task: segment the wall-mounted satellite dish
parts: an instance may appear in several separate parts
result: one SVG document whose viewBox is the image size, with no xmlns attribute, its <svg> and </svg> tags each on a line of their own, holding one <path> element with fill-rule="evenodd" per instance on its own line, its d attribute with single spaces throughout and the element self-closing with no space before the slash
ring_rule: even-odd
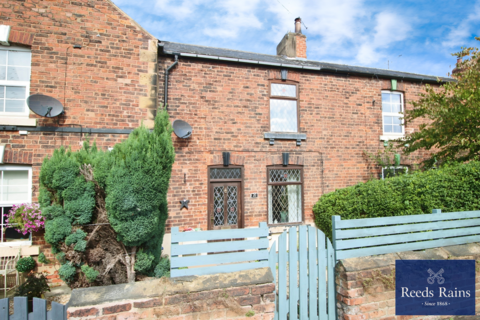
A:
<svg viewBox="0 0 480 320">
<path fill-rule="evenodd" d="M 185 138 L 183 139 L 190 137 L 192 133 L 192 128 L 187 122 L 180 120 L 174 120 L 172 126 L 175 134 L 180 138 Z"/>
<path fill-rule="evenodd" d="M 64 112 L 63 105 L 56 99 L 52 97 L 40 94 L 35 94 L 27 97 L 27 104 L 30 109 L 31 110 L 38 115 L 49 118 L 58 116 Z"/>
</svg>

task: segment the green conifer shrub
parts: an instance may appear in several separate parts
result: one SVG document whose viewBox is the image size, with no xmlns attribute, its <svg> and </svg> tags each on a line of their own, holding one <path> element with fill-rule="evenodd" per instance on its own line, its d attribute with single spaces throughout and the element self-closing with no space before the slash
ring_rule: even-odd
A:
<svg viewBox="0 0 480 320">
<path fill-rule="evenodd" d="M 155 119 L 155 126 L 152 132 L 144 127 L 136 128 L 125 141 L 116 145 L 111 152 L 105 152 L 97 149 L 95 142 L 91 147 L 87 140 L 82 149 L 76 152 L 62 148 L 55 150 L 52 156 L 44 159 L 40 174 L 40 187 L 39 202 L 46 218 L 45 231 L 45 239 L 58 251 L 64 254 L 56 259 L 66 262 L 61 266 L 63 278 L 67 279 L 72 288 L 89 286 L 92 281 L 97 285 L 134 281 L 136 272 L 152 275 L 160 260 L 162 244 L 168 212 L 167 205 L 167 194 L 171 171 L 175 155 L 171 138 L 172 131 L 166 110 L 159 112 Z M 99 273 L 93 281 L 81 277 L 78 269 L 85 265 Z"/>
<path fill-rule="evenodd" d="M 38 257 L 38 262 L 45 264 L 49 264 L 50 262 L 50 260 L 48 260 L 43 252 L 41 252 Z"/>
<path fill-rule="evenodd" d="M 18 260 L 16 264 L 16 267 L 17 271 L 22 273 L 29 272 L 35 268 L 36 264 L 35 260 L 31 257 L 30 256 L 26 257 L 23 257 Z"/>
<path fill-rule="evenodd" d="M 170 260 L 167 258 L 169 257 L 163 257 L 160 261 L 155 268 L 154 272 L 154 276 L 157 278 L 166 277 L 170 277 Z"/>
<path fill-rule="evenodd" d="M 70 283 L 74 278 L 76 274 L 76 268 L 70 263 L 65 263 L 59 268 L 58 273 L 61 279 L 67 283 Z"/>
<path fill-rule="evenodd" d="M 332 215 L 338 215 L 345 219 L 352 219 L 382 217 L 405 215 L 425 214 L 432 213 L 432 209 L 440 209 L 444 212 L 480 210 L 480 161 L 473 161 L 465 164 L 456 164 L 446 165 L 440 169 L 421 172 L 417 171 L 413 173 L 383 180 L 373 180 L 342 189 L 323 195 L 314 206 L 313 210 L 316 225 L 331 239 L 331 219 Z"/>
<path fill-rule="evenodd" d="M 87 280 L 90 283 L 94 282 L 99 274 L 99 272 L 92 268 L 87 265 L 82 265 L 81 270 L 84 273 Z"/>
</svg>

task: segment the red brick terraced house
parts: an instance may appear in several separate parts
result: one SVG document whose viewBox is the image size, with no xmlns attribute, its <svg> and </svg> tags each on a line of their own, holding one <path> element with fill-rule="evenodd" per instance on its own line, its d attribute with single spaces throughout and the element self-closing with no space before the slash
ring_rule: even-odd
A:
<svg viewBox="0 0 480 320">
<path fill-rule="evenodd" d="M 166 103 L 172 120 L 183 120 L 192 126 L 191 135 L 187 138 L 174 136 L 176 155 L 170 186 L 168 229 L 174 226 L 207 229 L 242 228 L 255 227 L 260 222 L 267 222 L 273 235 L 280 233 L 288 227 L 300 224 L 314 224 L 312 208 L 322 194 L 362 182 L 382 174 L 382 170 L 369 162 L 363 151 L 373 154 L 384 149 L 386 141 L 399 138 L 418 128 L 419 123 L 403 123 L 402 112 L 412 107 L 412 101 L 417 100 L 427 84 L 435 87 L 452 79 L 389 70 L 351 66 L 308 60 L 306 38 L 301 32 L 299 19 L 295 20 L 296 33 L 287 33 L 277 47 L 277 56 L 163 41 L 159 41 L 159 80 L 165 84 L 163 90 L 159 87 L 160 103 Z M 401 169 L 411 164 L 412 159 L 426 156 L 420 152 L 411 157 L 401 159 Z M 188 210 L 180 204 L 183 200 L 189 200 Z"/>
<path fill-rule="evenodd" d="M 5 0 L 0 3 L 0 31 L 1 35 L 0 56 L 0 203 L 1 224 L 0 255 L 11 255 L 21 248 L 23 256 L 31 255 L 35 257 L 42 251 L 51 261 L 53 257 L 41 234 L 28 235 L 24 237 L 5 224 L 3 213 L 7 212 L 13 204 L 36 201 L 39 188 L 38 181 L 40 168 L 44 157 L 52 154 L 54 149 L 68 145 L 74 150 L 78 150 L 88 134 L 90 140 L 95 140 L 100 148 L 106 149 L 125 139 L 131 131 L 142 123 L 152 126 L 157 106 L 157 61 L 158 41 L 108 0 L 46 1 L 27 0 L 23 1 Z M 62 115 L 52 118 L 38 116 L 28 109 L 25 98 L 34 94 L 42 94 L 55 98 L 63 104 L 64 111 Z M 50 265 L 38 267 L 52 274 L 59 267 Z M 52 282 L 61 280 L 53 278 Z"/>
<path fill-rule="evenodd" d="M 43 158 L 62 145 L 78 150 L 88 135 L 100 148 L 109 149 L 142 123 L 152 126 L 157 107 L 166 103 L 172 121 L 181 120 L 191 125 L 191 131 L 179 137 L 173 134 L 176 157 L 170 185 L 168 231 L 171 227 L 213 229 L 256 227 L 259 222 L 267 222 L 273 234 L 278 234 L 288 226 L 313 223 L 312 207 L 321 195 L 369 179 L 373 171 L 364 155 L 364 151 L 375 152 L 384 148 L 384 141 L 397 138 L 419 127 L 417 122 L 402 125 L 401 114 L 424 90 L 424 84 L 439 86 L 437 77 L 378 69 L 350 66 L 307 60 L 306 36 L 301 33 L 298 20 L 296 32 L 286 34 L 277 48 L 278 56 L 161 41 L 153 37 L 108 0 L 46 1 L 27 0 L 23 1 L 5 0 L 0 5 L 0 212 L 0 255 L 8 255 L 21 249 L 22 255 L 36 256 L 41 252 L 54 259 L 41 233 L 23 237 L 4 224 L 3 215 L 14 204 L 36 201 L 38 196 L 38 177 Z M 53 118 L 37 116 L 27 108 L 26 98 L 34 94 L 44 94 L 60 100 L 65 113 Z M 164 241 L 165 253 L 169 253 L 170 238 L 168 232 Z M 56 267 L 42 265 L 38 268 L 53 273 Z M 410 165 L 404 158 L 402 165 Z"/>
</svg>

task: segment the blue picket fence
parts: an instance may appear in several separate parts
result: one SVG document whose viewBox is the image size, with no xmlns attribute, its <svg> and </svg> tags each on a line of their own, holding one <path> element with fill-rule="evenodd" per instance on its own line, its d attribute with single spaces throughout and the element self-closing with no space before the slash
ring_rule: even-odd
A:
<svg viewBox="0 0 480 320">
<path fill-rule="evenodd" d="M 171 228 L 171 277 L 187 276 L 192 275 L 201 275 L 232 272 L 259 268 L 268 267 L 268 249 L 269 243 L 268 238 L 269 230 L 266 223 L 262 222 L 258 228 L 214 230 L 210 231 L 188 232 L 179 232 L 178 227 Z"/>
<path fill-rule="evenodd" d="M 269 262 L 274 276 L 278 294 L 276 302 L 275 319 L 332 320 L 336 319 L 335 290 L 335 274 L 334 270 L 335 264 L 333 247 L 322 231 L 310 226 L 293 227 L 281 234 L 278 240 L 278 252 L 274 243 L 269 253 Z M 277 268 L 278 270 L 278 282 L 277 279 Z"/>
<path fill-rule="evenodd" d="M 432 214 L 427 214 L 404 216 L 343 220 L 338 216 L 332 216 L 332 241 L 335 251 L 337 261 L 343 259 L 414 250 L 419 250 L 438 247 L 464 244 L 475 242 L 480 242 L 480 211 L 471 211 L 443 213 L 438 209 L 434 209 Z"/>
<path fill-rule="evenodd" d="M 0 319 L 3 320 L 67 320 L 67 311 L 68 305 L 63 305 L 56 302 L 52 302 L 52 307 L 50 311 L 47 311 L 47 301 L 43 299 L 33 298 L 33 312 L 28 313 L 28 301 L 26 297 L 14 297 L 14 315 L 9 315 L 9 298 L 0 299 Z"/>
</svg>

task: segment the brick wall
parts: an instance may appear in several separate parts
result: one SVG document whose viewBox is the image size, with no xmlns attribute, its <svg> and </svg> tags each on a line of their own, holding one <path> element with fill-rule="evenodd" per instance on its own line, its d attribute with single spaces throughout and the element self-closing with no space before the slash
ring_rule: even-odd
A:
<svg viewBox="0 0 480 320">
<path fill-rule="evenodd" d="M 41 93 L 58 99 L 64 106 L 65 113 L 57 118 L 42 118 L 32 113 L 28 117 L 37 119 L 37 127 L 61 126 L 59 127 L 90 128 L 135 129 L 143 121 L 146 125 L 152 126 L 157 102 L 157 40 L 128 17 L 109 0 L 47 1 L 27 0 L 23 1 L 5 0 L 0 3 L 0 24 L 11 26 L 9 45 L 30 48 L 32 53 L 30 94 Z M 26 135 L 20 135 L 18 131 L 6 131 L 0 126 L 0 143 L 6 144 L 4 164 L 31 165 L 33 170 L 33 201 L 37 201 L 39 170 L 44 157 L 52 154 L 54 149 L 64 146 L 69 146 L 74 150 L 78 150 L 88 135 L 75 133 L 30 132 Z M 125 139 L 126 134 L 90 134 L 89 138 L 104 150 Z M 44 241 L 42 234 L 34 234 L 33 245 L 39 245 L 48 258 L 53 259 L 48 246 Z M 55 270 L 51 266 L 40 266 L 39 270 Z M 75 44 L 81 45 L 82 49 L 73 49 Z M 0 124 L 8 119 L 0 116 Z"/>
<path fill-rule="evenodd" d="M 344 76 L 305 71 L 288 70 L 288 80 L 297 81 L 299 88 L 299 102 L 300 132 L 306 133 L 307 139 L 297 146 L 295 140 L 275 140 L 273 147 L 263 133 L 269 131 L 269 81 L 281 78 L 279 69 L 265 67 L 180 57 L 178 65 L 170 71 L 168 109 L 172 120 L 180 118 L 193 126 L 193 135 L 187 139 L 173 138 L 176 152 L 169 192 L 169 205 L 170 217 L 167 223 L 168 230 L 173 226 L 207 228 L 208 165 L 221 164 L 222 151 L 229 151 L 232 158 L 240 156 L 245 173 L 243 195 L 245 218 L 245 227 L 255 227 L 262 221 L 267 221 L 267 166 L 272 165 L 272 157 L 277 165 L 281 165 L 281 154 L 288 151 L 291 157 L 301 159 L 304 170 L 304 222 L 313 223 L 313 206 L 322 194 L 379 176 L 379 168 L 369 161 L 364 152 L 376 153 L 385 149 L 379 136 L 383 135 L 382 126 L 381 91 L 391 87 L 390 81 L 369 77 Z M 403 92 L 406 108 L 412 108 L 412 104 L 424 90 L 424 84 L 398 80 L 398 90 Z M 172 64 L 173 60 L 170 56 L 160 56 L 160 71 Z M 412 159 L 424 157 L 424 153 L 419 152 L 409 157 L 402 157 L 402 164 L 410 164 Z M 180 210 L 179 200 L 190 199 L 189 208 Z M 418 129 L 419 122 L 406 124 L 406 131 Z M 250 193 L 258 193 L 258 198 L 251 198 Z M 164 81 L 163 73 L 159 73 L 160 82 Z M 159 98 L 163 104 L 163 88 Z"/>
<path fill-rule="evenodd" d="M 129 288 L 124 285 L 117 285 L 100 288 L 77 289 L 72 292 L 72 297 L 68 311 L 68 317 L 73 320 L 82 319 L 103 319 L 107 320 L 122 319 L 186 319 L 257 319 L 272 319 L 275 306 L 274 297 L 275 285 L 271 283 L 273 279 L 269 268 L 265 268 L 222 275 L 203 276 L 188 280 L 188 286 L 181 278 L 169 279 L 165 278 L 131 284 Z M 101 296 L 99 301 L 84 299 L 85 295 Z M 118 300 L 111 298 L 106 300 L 117 292 Z M 250 277 L 246 282 L 245 276 Z"/>
<path fill-rule="evenodd" d="M 336 279 L 337 289 L 337 311 L 338 319 L 351 320 L 359 320 L 370 319 L 374 320 L 417 319 L 454 319 L 450 316 L 395 316 L 395 260 L 443 260 L 452 259 L 456 260 L 473 259 L 480 263 L 480 244 L 471 244 L 429 249 L 422 251 L 411 251 L 392 254 L 346 259 L 337 264 L 337 275 Z M 471 317 L 477 319 L 480 312 L 480 269 L 476 268 L 476 307 L 477 317 Z"/>
</svg>

